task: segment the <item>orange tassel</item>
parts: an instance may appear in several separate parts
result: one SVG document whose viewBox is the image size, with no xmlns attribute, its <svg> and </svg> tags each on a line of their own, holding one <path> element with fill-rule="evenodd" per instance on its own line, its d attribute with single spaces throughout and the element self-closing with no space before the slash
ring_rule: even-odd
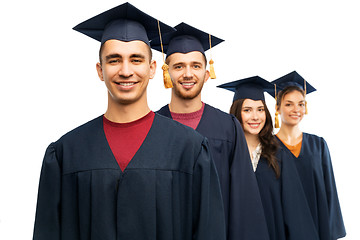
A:
<svg viewBox="0 0 360 240">
<path fill-rule="evenodd" d="M 168 71 L 169 67 L 165 62 L 162 67 L 163 73 L 163 79 L 165 88 L 172 88 L 173 86 L 170 75 Z"/>
<path fill-rule="evenodd" d="M 278 128 L 280 127 L 279 121 L 279 117 L 278 116 L 279 114 L 276 108 L 275 111 L 276 109 L 275 116 L 275 124 L 274 122 L 275 126 L 273 127 Z M 275 92 L 275 101 L 277 104 L 277 93 L 276 84 L 274 84 Z"/>
<path fill-rule="evenodd" d="M 278 111 L 276 111 L 275 116 L 275 128 L 279 128 L 280 127 L 279 124 L 280 126 L 279 121 L 278 113 L 279 115 Z"/>
<path fill-rule="evenodd" d="M 161 34 L 160 25 L 159 20 L 157 21 L 158 25 L 159 35 L 161 45 L 161 49 L 164 63 L 162 67 L 163 73 L 163 79 L 165 88 L 172 88 L 173 86 L 170 75 L 168 71 L 169 70 L 169 66 L 166 64 L 165 59 L 163 48 L 163 46 Z"/>
<path fill-rule="evenodd" d="M 305 114 L 307 115 L 308 114 L 307 101 L 305 101 Z"/>
<path fill-rule="evenodd" d="M 211 59 L 209 62 L 210 66 L 210 78 L 212 79 L 216 79 L 216 77 L 213 64 L 215 62 Z"/>
</svg>

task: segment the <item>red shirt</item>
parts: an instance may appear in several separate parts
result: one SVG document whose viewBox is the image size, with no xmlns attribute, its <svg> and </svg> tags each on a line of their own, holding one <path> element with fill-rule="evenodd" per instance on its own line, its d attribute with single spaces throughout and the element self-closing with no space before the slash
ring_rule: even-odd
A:
<svg viewBox="0 0 360 240">
<path fill-rule="evenodd" d="M 172 119 L 177 121 L 181 123 L 194 129 L 197 127 L 201 119 L 204 109 L 205 104 L 203 102 L 202 105 L 201 109 L 195 112 L 189 113 L 177 113 L 171 112 Z"/>
<path fill-rule="evenodd" d="M 114 156 L 120 167 L 123 172 L 135 154 L 142 144 L 146 137 L 152 125 L 154 119 L 155 113 L 150 111 L 147 115 L 139 119 L 132 122 L 126 123 L 117 123 L 109 121 L 104 115 L 103 120 L 104 131 L 109 145 L 112 151 Z"/>
</svg>

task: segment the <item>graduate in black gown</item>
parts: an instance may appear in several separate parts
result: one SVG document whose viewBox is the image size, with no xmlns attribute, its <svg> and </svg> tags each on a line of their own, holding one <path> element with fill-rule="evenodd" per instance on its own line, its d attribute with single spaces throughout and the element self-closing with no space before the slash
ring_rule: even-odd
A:
<svg viewBox="0 0 360 240">
<path fill-rule="evenodd" d="M 274 85 L 258 76 L 255 76 L 219 85 L 219 87 L 235 92 L 232 106 L 229 111 L 238 118 L 243 128 L 257 180 L 262 200 L 262 204 L 265 213 L 269 235 L 271 240 L 319 240 L 318 235 L 313 227 L 311 215 L 308 211 L 303 211 L 306 207 L 306 200 L 302 191 L 302 185 L 298 178 L 293 178 L 295 166 L 292 161 L 287 161 L 285 151 L 280 147 L 276 138 L 273 134 L 273 127 L 270 113 L 267 107 L 265 100 L 264 92 L 268 92 L 271 96 L 275 97 L 275 90 Z"/>
<path fill-rule="evenodd" d="M 69 132 L 48 147 L 43 162 L 40 179 L 33 239 L 38 240 L 116 240 L 156 240 L 225 239 L 225 220 L 219 182 L 215 167 L 210 154 L 207 140 L 190 128 L 150 111 L 147 102 L 146 90 L 149 79 L 155 76 L 156 62 L 152 59 L 148 40 L 158 33 L 158 21 L 126 2 L 78 25 L 75 29 L 101 42 L 100 61 L 96 66 L 100 79 L 105 82 L 108 92 L 108 107 L 106 113 Z M 170 26 L 159 23 L 163 32 L 174 31 Z"/>
<path fill-rule="evenodd" d="M 334 175 L 329 150 L 325 140 L 321 137 L 311 134 L 302 132 L 299 127 L 299 124 L 307 112 L 307 104 L 305 99 L 305 95 L 316 90 L 295 71 L 294 71 L 279 78 L 273 82 L 281 91 L 277 94 L 276 115 L 280 114 L 281 118 L 281 127 L 276 136 L 284 150 L 283 161 L 291 162 L 295 165 L 291 180 L 299 179 L 303 188 L 290 190 L 289 196 L 293 193 L 301 191 L 306 199 L 306 205 L 302 206 L 304 211 L 310 212 L 312 219 L 311 223 L 321 240 L 332 240 L 344 237 L 346 234 L 337 193 Z"/>
<path fill-rule="evenodd" d="M 280 180 L 281 166 L 280 157 L 278 144 L 273 133 L 273 127 L 270 113 L 266 105 L 264 93 L 266 91 L 274 95 L 274 88 L 272 84 L 258 76 L 255 76 L 223 84 L 217 87 L 226 89 L 235 92 L 232 105 L 231 104 L 230 113 L 237 117 L 241 124 L 243 129 L 249 150 L 253 168 L 255 173 L 262 200 L 262 205 L 256 206 L 260 208 L 263 206 L 266 218 L 270 240 L 286 240 L 285 223 L 283 213 L 283 209 L 281 197 L 281 178 Z"/>
<path fill-rule="evenodd" d="M 201 93 L 203 85 L 210 77 L 215 78 L 211 59 L 210 62 L 210 71 L 206 70 L 207 61 L 205 51 L 224 41 L 184 23 L 175 26 L 178 31 L 173 34 L 162 34 L 162 42 L 157 39 L 150 41 L 153 47 L 166 53 L 166 62 L 171 79 L 172 90 L 170 103 L 162 108 L 157 112 L 193 128 L 208 139 L 210 150 L 216 165 L 220 181 L 227 225 L 227 239 L 233 240 L 246 239 L 268 239 L 265 217 L 261 204 L 261 199 L 252 167 L 243 131 L 238 121 L 234 116 L 221 111 L 201 101 Z"/>
</svg>

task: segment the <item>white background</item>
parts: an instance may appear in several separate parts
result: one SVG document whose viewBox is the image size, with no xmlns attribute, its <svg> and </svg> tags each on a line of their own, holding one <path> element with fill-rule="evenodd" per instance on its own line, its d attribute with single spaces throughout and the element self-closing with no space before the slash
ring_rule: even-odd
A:
<svg viewBox="0 0 360 240">
<path fill-rule="evenodd" d="M 318 90 L 307 97 L 309 113 L 302 122 L 301 130 L 324 137 L 329 145 L 344 219 L 348 235 L 345 239 L 352 240 L 360 239 L 359 220 L 359 156 L 358 152 L 359 120 L 359 76 L 360 36 L 359 32 L 360 14 L 356 1 L 306 1 L 285 1 L 255 0 L 211 1 L 195 0 L 169 1 L 161 0 L 149 1 L 137 0 L 130 3 L 169 25 L 174 26 L 183 21 L 202 30 L 224 39 L 224 43 L 214 47 L 212 52 L 217 79 L 208 81 L 203 90 L 203 101 L 228 112 L 232 99 L 232 93 L 215 87 L 219 84 L 251 76 L 258 75 L 270 81 L 295 70 Z M 7 1 L 0 9 L 0 52 L 1 56 L 0 115 L 0 239 L 31 239 L 36 203 L 38 182 L 43 155 L 48 144 L 75 127 L 104 113 L 107 105 L 106 87 L 97 77 L 95 66 L 98 59 L 99 43 L 70 29 L 77 24 L 99 13 L 123 3 L 119 1 L 68 0 L 60 1 Z M 170 90 L 164 90 L 162 83 L 162 55 L 154 52 L 158 65 L 156 77 L 149 83 L 148 96 L 151 109 L 156 110 L 170 101 Z M 274 100 L 267 98 L 268 105 L 273 114 Z"/>
</svg>

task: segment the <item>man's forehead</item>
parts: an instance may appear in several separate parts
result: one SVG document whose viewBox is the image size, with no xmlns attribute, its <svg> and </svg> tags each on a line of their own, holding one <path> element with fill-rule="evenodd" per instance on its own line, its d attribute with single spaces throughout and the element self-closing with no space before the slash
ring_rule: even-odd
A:
<svg viewBox="0 0 360 240">
<path fill-rule="evenodd" d="M 145 55 L 147 56 L 149 54 L 150 48 L 148 45 L 141 41 L 137 40 L 127 42 L 123 41 L 115 40 L 109 40 L 104 43 L 102 47 L 103 49 L 103 54 L 108 55 L 106 54 L 116 53 L 121 55 L 124 54 L 128 55 L 131 54 Z"/>
<path fill-rule="evenodd" d="M 167 57 L 168 62 L 172 64 L 181 63 L 189 63 L 193 62 L 202 63 L 206 62 L 205 57 L 201 52 L 197 51 L 191 51 L 193 52 L 185 53 L 174 53 Z"/>
</svg>

